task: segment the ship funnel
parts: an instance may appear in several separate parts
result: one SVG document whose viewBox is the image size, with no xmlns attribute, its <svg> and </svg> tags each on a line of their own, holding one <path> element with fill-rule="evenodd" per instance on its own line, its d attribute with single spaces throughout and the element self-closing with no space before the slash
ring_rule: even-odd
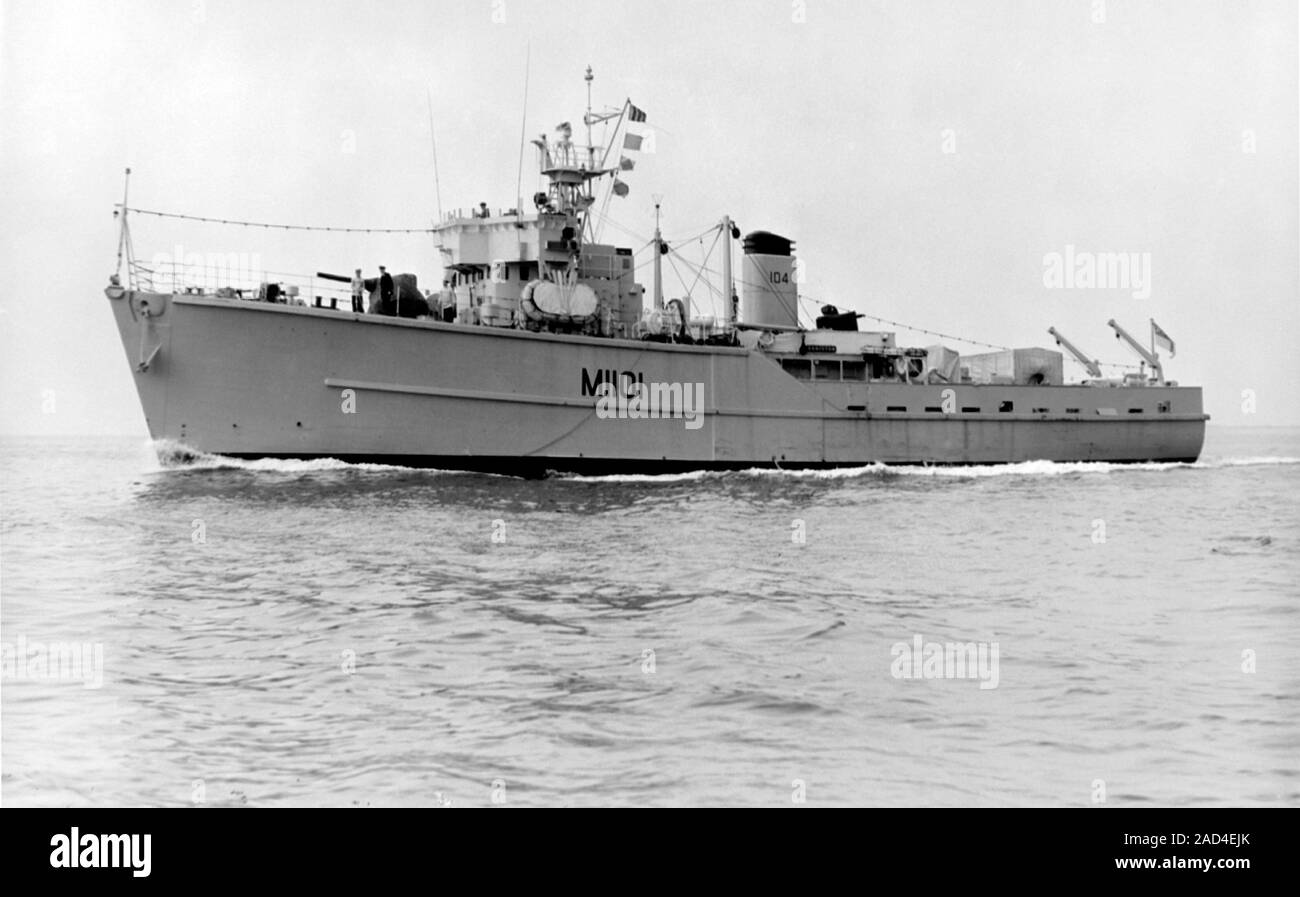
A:
<svg viewBox="0 0 1300 897">
<path fill-rule="evenodd" d="M 742 321 L 746 324 L 762 326 L 798 327 L 797 285 L 792 252 L 794 243 L 786 238 L 764 231 L 755 231 L 743 238 L 742 292 L 743 296 Z"/>
</svg>

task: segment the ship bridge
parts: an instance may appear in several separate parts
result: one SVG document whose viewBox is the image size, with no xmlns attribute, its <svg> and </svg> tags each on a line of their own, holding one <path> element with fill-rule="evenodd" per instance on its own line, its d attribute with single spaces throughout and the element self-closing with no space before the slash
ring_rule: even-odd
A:
<svg viewBox="0 0 1300 897">
<path fill-rule="evenodd" d="M 569 184 L 582 184 L 594 177 L 607 172 L 601 167 L 600 159 L 605 154 L 602 148 L 593 146 L 581 147 L 563 138 L 550 143 L 543 138 L 532 141 L 540 150 L 540 172 L 551 180 Z"/>
<path fill-rule="evenodd" d="M 531 141 L 539 150 L 539 171 L 548 180 L 548 190 L 534 194 L 533 200 L 539 212 L 552 212 L 574 216 L 583 214 L 595 201 L 590 182 L 615 171 L 603 165 L 607 152 L 604 148 L 594 145 L 580 146 L 572 142 L 568 124 L 564 123 L 558 127 L 556 140 L 547 140 L 545 135 Z"/>
</svg>

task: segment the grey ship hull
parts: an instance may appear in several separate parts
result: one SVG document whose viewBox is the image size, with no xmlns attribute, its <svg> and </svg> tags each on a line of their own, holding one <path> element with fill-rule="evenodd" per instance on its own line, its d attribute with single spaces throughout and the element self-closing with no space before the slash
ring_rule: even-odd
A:
<svg viewBox="0 0 1300 897">
<path fill-rule="evenodd" d="M 409 320 L 201 296 L 129 292 L 110 287 L 109 296 L 152 437 L 206 452 L 236 457 L 331 458 L 533 475 L 549 470 L 603 473 L 770 467 L 806 468 L 889 464 L 996 464 L 1035 460 L 1127 462 L 1196 460 L 1202 448 L 1206 419 L 1199 387 L 1116 387 L 819 382 L 795 380 L 759 350 L 628 341 Z M 693 429 L 682 419 L 610 419 L 597 416 L 590 384 L 604 371 L 629 372 L 647 382 L 703 383 L 703 414 Z M 957 412 L 939 413 L 943 388 L 955 390 Z"/>
</svg>

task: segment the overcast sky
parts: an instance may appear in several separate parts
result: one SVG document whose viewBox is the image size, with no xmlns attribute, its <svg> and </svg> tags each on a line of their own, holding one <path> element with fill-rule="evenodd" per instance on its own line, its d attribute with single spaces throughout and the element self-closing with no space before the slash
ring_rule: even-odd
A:
<svg viewBox="0 0 1300 897">
<path fill-rule="evenodd" d="M 655 152 L 642 154 L 604 236 L 637 249 L 653 230 L 653 195 L 662 195 L 667 236 L 693 234 L 728 212 L 744 230 L 769 229 L 795 239 L 810 300 L 1004 345 L 1051 346 L 1051 324 L 1103 361 L 1132 361 L 1104 323 L 1113 316 L 1144 340 L 1152 316 L 1178 344 L 1166 376 L 1205 387 L 1207 409 L 1219 424 L 1300 424 L 1300 229 L 1296 2 L 1154 2 L 1080 0 L 851 2 L 776 0 L 701 3 L 450 0 L 444 2 L 2 2 L 0 7 L 0 260 L 8 287 L 0 298 L 0 428 L 8 432 L 146 433 L 129 369 L 102 290 L 114 268 L 123 167 L 132 166 L 132 206 L 243 220 L 342 226 L 426 227 L 437 212 L 426 91 L 431 91 L 443 207 L 514 206 L 522 117 L 530 137 L 583 114 L 585 66 L 594 67 L 596 106 L 631 100 L 648 112 Z M 289 234 L 138 218 L 132 227 L 138 256 L 160 252 L 245 253 L 276 272 L 388 268 L 417 273 L 426 288 L 440 279 L 430 237 Z M 1045 258 L 1073 251 L 1150 254 L 1150 290 L 1045 287 Z M 530 147 L 522 194 L 537 189 Z M 1242 413 L 1242 390 L 1255 390 L 1257 413 Z M 927 345 L 932 338 L 899 331 L 905 344 Z M 532 53 L 526 112 L 523 102 L 526 54 Z M 682 292 L 670 270 L 666 294 Z"/>
</svg>

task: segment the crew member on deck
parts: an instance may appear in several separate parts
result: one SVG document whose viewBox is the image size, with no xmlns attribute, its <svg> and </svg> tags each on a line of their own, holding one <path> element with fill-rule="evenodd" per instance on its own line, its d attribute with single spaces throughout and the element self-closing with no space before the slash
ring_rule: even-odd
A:
<svg viewBox="0 0 1300 897">
<path fill-rule="evenodd" d="M 450 277 L 444 277 L 439 297 L 441 321 L 450 323 L 455 321 L 456 311 L 454 288 Z"/>
<path fill-rule="evenodd" d="M 352 311 L 355 313 L 364 313 L 363 295 L 364 291 L 364 281 L 362 277 L 362 269 L 357 268 L 351 282 L 352 302 Z"/>
<path fill-rule="evenodd" d="M 479 211 L 477 217 L 484 219 L 491 217 L 489 209 L 486 202 L 481 202 Z"/>
<path fill-rule="evenodd" d="M 380 301 L 379 310 L 382 315 L 397 316 L 397 310 L 394 300 L 394 283 L 391 275 L 387 273 L 385 266 L 380 265 L 379 269 L 380 273 Z"/>
</svg>

